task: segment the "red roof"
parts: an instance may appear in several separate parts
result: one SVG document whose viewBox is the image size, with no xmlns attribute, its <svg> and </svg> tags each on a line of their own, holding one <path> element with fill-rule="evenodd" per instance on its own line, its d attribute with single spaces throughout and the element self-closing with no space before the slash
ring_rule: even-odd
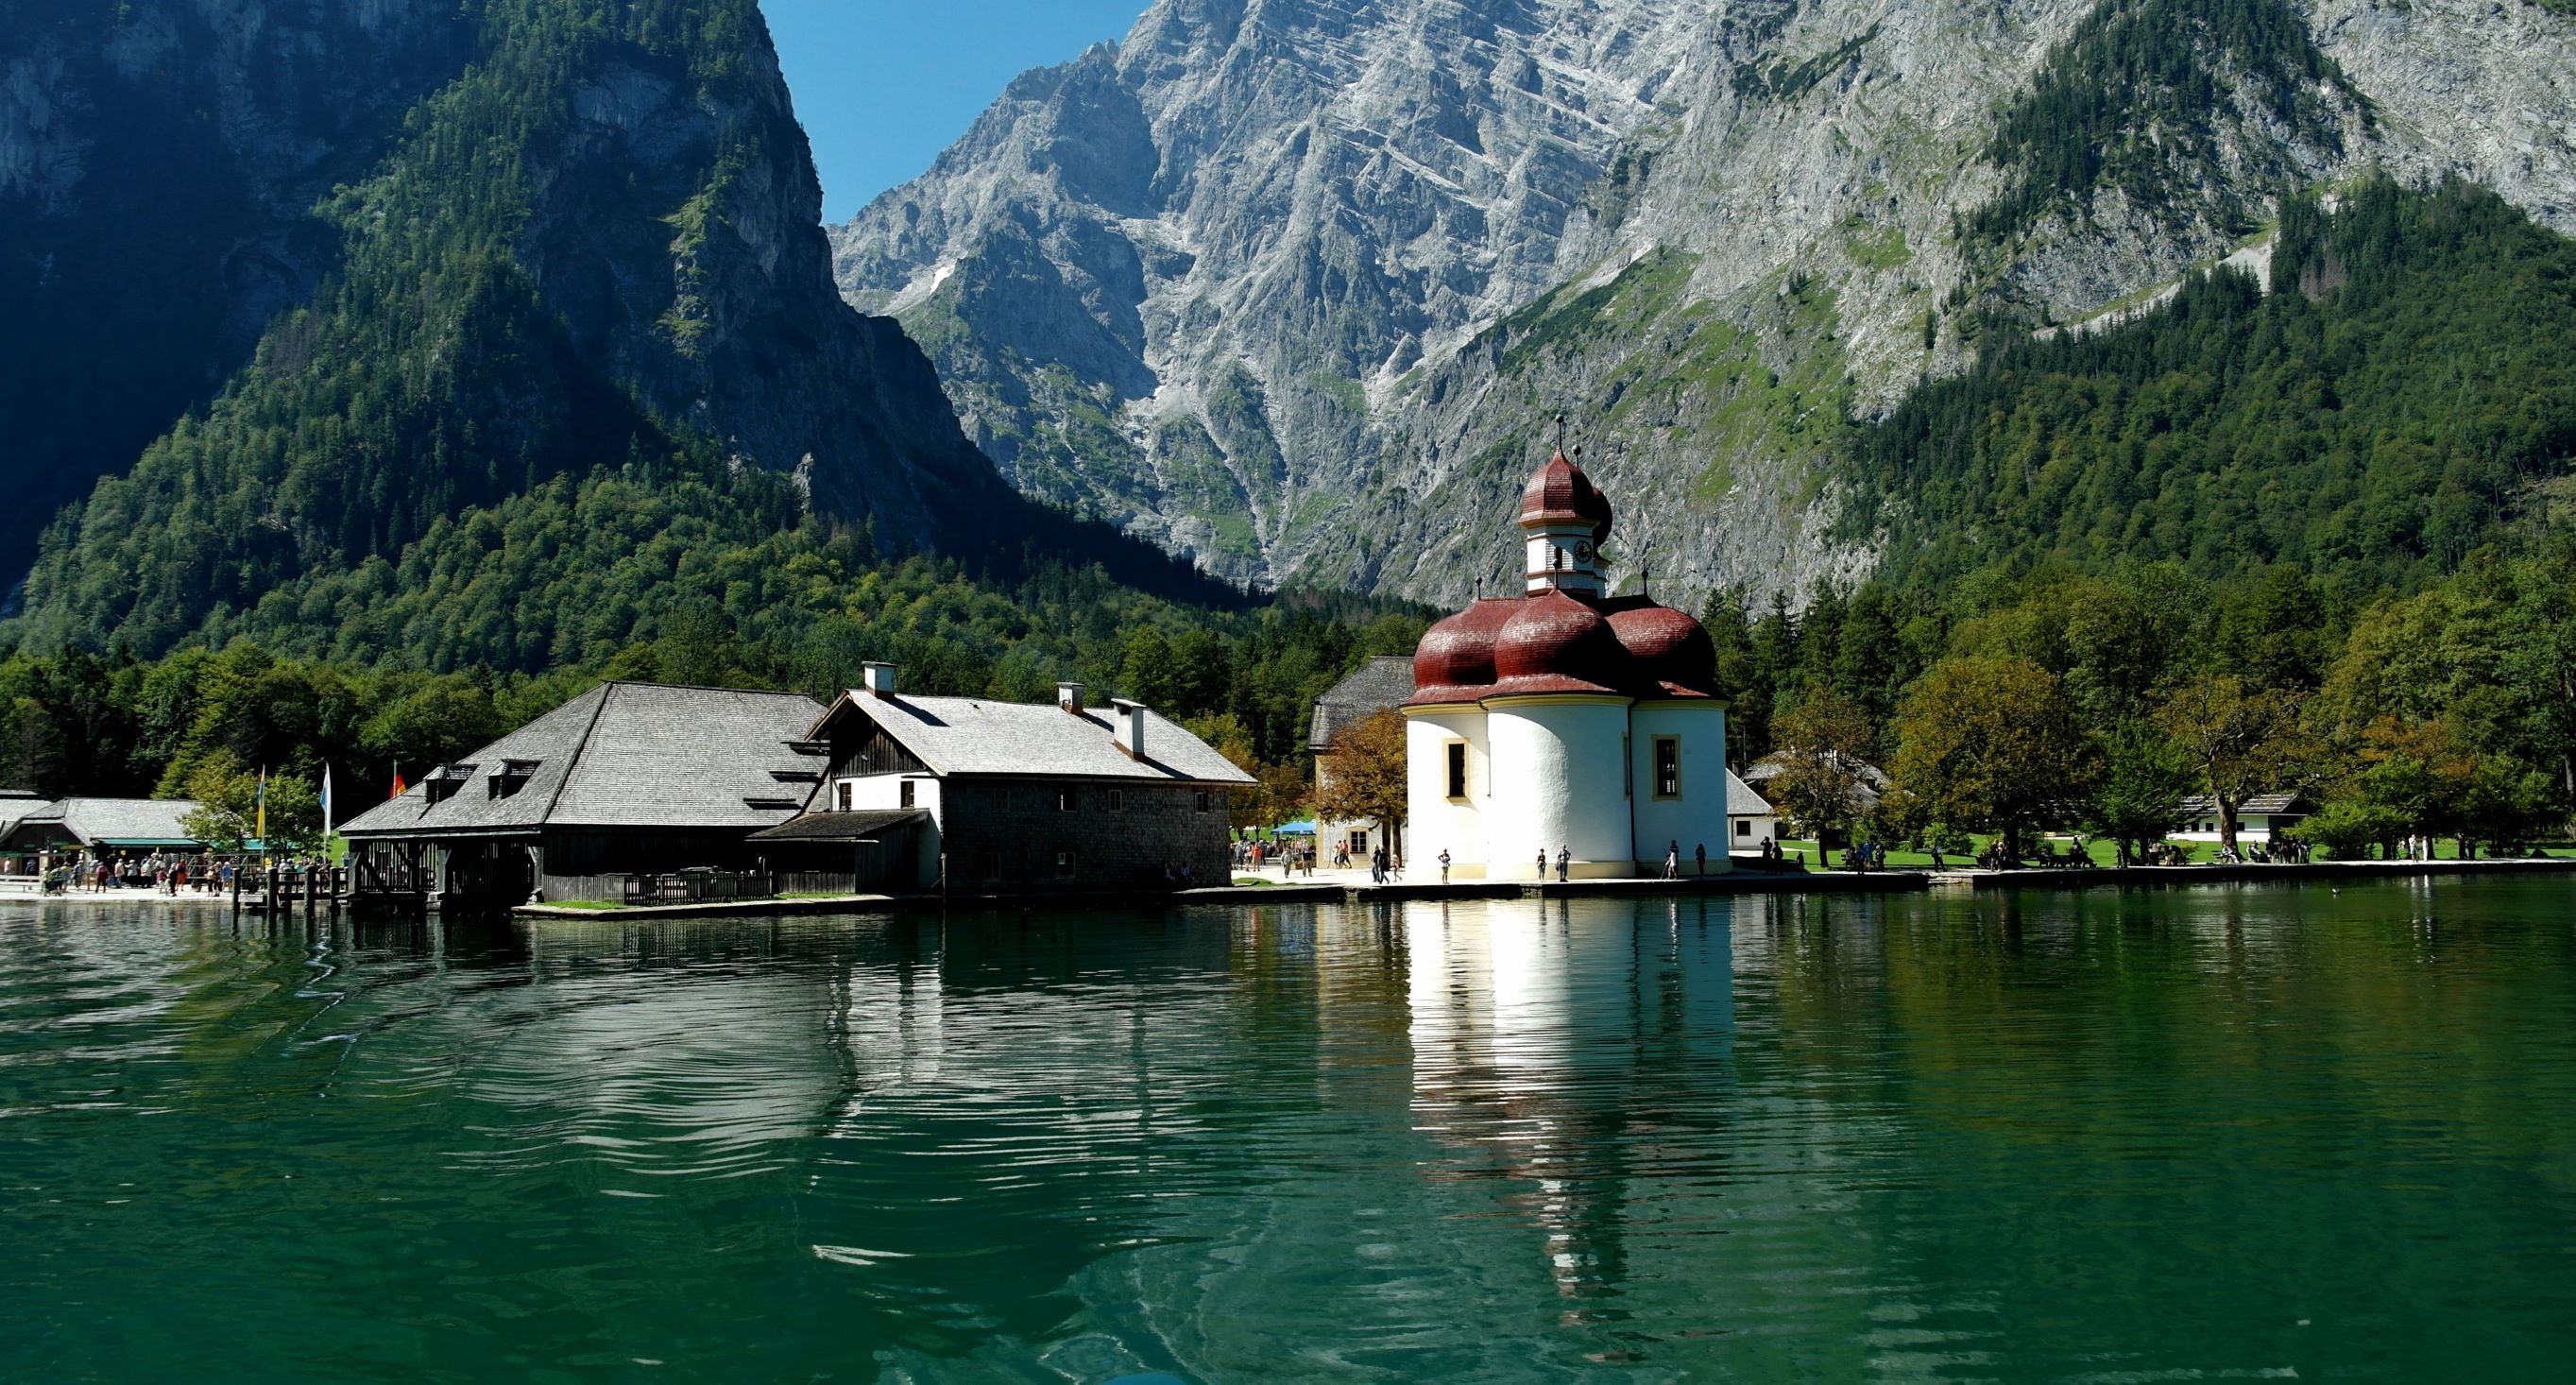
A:
<svg viewBox="0 0 2576 1385">
<path fill-rule="evenodd" d="M 1414 692 L 1406 706 L 1472 703 L 1488 697 L 1574 693 L 1611 694 L 1639 698 L 1709 698 L 1715 696 L 1714 645 L 1698 620 L 1641 596 L 1589 600 L 1558 589 L 1519 597 L 1483 599 L 1432 626 L 1419 643 L 1413 659 Z M 1579 520 L 1594 524 L 1595 543 L 1606 539 L 1613 516 L 1608 502 L 1561 449 L 1538 470 L 1524 490 L 1519 522 L 1526 528 Z"/>
<path fill-rule="evenodd" d="M 1707 698 L 1715 696 L 1713 644 L 1698 620 L 1639 595 L 1594 604 L 1557 590 L 1522 597 L 1478 600 L 1471 607 L 1434 625 L 1419 643 L 1414 659 L 1415 691 L 1406 706 L 1470 703 L 1490 697 L 1574 693 L 1610 694 L 1640 698 Z"/>
<path fill-rule="evenodd" d="M 1593 485 L 1586 474 L 1560 450 L 1538 469 L 1524 489 L 1518 523 L 1525 528 L 1578 521 L 1592 524 L 1595 545 L 1606 541 L 1614 515 L 1607 499 Z"/>
</svg>

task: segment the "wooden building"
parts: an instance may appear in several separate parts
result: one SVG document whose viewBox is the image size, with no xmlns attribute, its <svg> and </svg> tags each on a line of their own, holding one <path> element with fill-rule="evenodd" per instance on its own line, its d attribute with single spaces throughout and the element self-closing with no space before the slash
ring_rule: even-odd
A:
<svg viewBox="0 0 2576 1385">
<path fill-rule="evenodd" d="M 826 748 L 828 769 L 812 815 L 763 837 L 768 844 L 794 837 L 820 852 L 837 840 L 879 839 L 880 869 L 899 870 L 902 846 L 885 836 L 898 814 L 918 814 L 919 834 L 905 839 L 924 878 L 960 891 L 1051 889 L 1092 891 L 1161 887 L 1184 875 L 1195 884 L 1223 884 L 1230 876 L 1226 795 L 1254 780 L 1181 726 L 1134 702 L 1114 701 L 1107 710 L 1089 707 L 1081 684 L 1061 684 L 1055 704 L 1021 704 L 982 698 L 902 696 L 892 664 L 869 664 L 866 687 L 844 694 L 811 728 L 808 738 Z"/>
<path fill-rule="evenodd" d="M 538 896 L 550 901 L 620 898 L 628 876 L 696 868 L 762 872 L 768 863 L 753 835 L 797 817 L 823 779 L 824 748 L 806 737 L 824 708 L 797 694 L 612 682 L 591 690 L 462 760 L 436 767 L 403 794 L 340 825 L 353 847 L 353 887 L 361 894 L 436 893 L 445 905 L 507 907 Z"/>
</svg>

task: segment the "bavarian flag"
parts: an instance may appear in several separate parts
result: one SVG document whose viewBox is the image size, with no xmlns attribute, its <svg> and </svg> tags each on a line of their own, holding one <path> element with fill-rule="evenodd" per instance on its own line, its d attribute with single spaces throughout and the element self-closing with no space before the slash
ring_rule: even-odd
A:
<svg viewBox="0 0 2576 1385">
<path fill-rule="evenodd" d="M 267 836 L 265 820 L 266 774 L 264 766 L 260 773 L 255 796 L 255 817 L 254 836 L 264 842 Z"/>
</svg>

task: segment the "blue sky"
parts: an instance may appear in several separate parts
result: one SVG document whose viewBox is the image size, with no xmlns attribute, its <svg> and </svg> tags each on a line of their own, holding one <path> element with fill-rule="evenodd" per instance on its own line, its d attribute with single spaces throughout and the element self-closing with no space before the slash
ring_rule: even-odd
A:
<svg viewBox="0 0 2576 1385">
<path fill-rule="evenodd" d="M 762 0 L 822 180 L 828 221 L 844 220 L 879 192 L 918 175 L 1022 70 L 1071 60 L 1093 42 L 1122 38 L 1149 0 Z"/>
</svg>

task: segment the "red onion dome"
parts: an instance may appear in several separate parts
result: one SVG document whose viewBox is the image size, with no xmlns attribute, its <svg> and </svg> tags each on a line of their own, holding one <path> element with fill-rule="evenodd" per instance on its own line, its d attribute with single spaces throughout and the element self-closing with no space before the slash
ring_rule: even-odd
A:
<svg viewBox="0 0 2576 1385">
<path fill-rule="evenodd" d="M 1416 704 L 1474 700 L 1490 689 L 1495 679 L 1497 636 L 1521 602 L 1507 599 L 1483 599 L 1431 626 L 1418 644 L 1413 659 Z"/>
<path fill-rule="evenodd" d="M 1576 521 L 1592 524 L 1594 543 L 1606 542 L 1614 514 L 1605 496 L 1595 488 L 1583 470 L 1559 451 L 1538 469 L 1524 489 L 1518 522 L 1524 528 Z"/>
<path fill-rule="evenodd" d="M 1614 635 L 1608 621 L 1596 609 L 1561 592 L 1551 591 L 1523 598 L 1501 630 L 1494 649 L 1495 690 L 1502 693 L 1593 692 L 1617 690 L 1633 681 L 1631 660 Z"/>
<path fill-rule="evenodd" d="M 1618 642 L 1633 660 L 1642 680 L 1659 686 L 1666 693 L 1714 696 L 1715 654 L 1712 640 L 1699 621 L 1682 612 L 1655 603 L 1614 611 L 1608 621 Z"/>
</svg>

